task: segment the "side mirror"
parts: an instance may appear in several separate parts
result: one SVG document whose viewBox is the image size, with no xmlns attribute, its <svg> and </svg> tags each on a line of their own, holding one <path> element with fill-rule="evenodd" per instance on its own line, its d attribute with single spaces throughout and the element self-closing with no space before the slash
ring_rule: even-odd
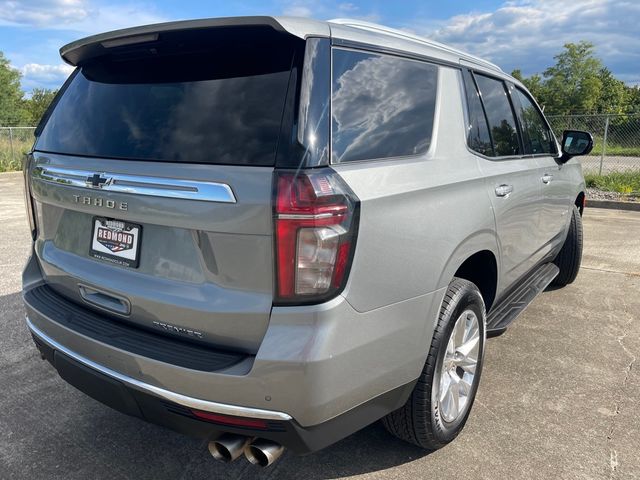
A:
<svg viewBox="0 0 640 480">
<path fill-rule="evenodd" d="M 586 155 L 591 152 L 593 145 L 593 138 L 590 132 L 574 130 L 566 130 L 563 132 L 562 147 L 562 155 L 559 159 L 560 163 L 565 163 L 573 157 L 576 156 Z"/>
</svg>

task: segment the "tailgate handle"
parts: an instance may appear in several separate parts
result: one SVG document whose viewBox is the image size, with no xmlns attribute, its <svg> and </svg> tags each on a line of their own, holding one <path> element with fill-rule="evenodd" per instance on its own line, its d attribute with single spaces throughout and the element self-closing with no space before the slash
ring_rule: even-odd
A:
<svg viewBox="0 0 640 480">
<path fill-rule="evenodd" d="M 79 292 L 84 301 L 92 305 L 104 310 L 122 315 L 130 315 L 130 302 L 123 298 L 107 293 L 98 290 L 94 288 L 83 285 L 79 285 Z"/>
</svg>

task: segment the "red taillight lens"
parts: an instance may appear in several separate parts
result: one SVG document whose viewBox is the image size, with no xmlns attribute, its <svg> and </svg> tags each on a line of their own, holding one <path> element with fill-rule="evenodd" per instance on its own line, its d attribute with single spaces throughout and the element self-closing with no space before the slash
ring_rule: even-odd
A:
<svg viewBox="0 0 640 480">
<path fill-rule="evenodd" d="M 275 231 L 277 282 L 277 301 L 286 303 L 323 301 L 337 294 L 344 287 L 352 257 L 356 239 L 358 199 L 332 169 L 295 172 L 277 172 L 275 180 L 276 189 L 275 208 Z"/>
</svg>

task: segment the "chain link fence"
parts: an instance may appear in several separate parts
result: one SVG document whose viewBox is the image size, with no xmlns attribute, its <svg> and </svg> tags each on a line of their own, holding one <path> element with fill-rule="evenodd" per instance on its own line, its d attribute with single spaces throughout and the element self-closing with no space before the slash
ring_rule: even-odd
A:
<svg viewBox="0 0 640 480">
<path fill-rule="evenodd" d="M 578 115 L 546 116 L 557 137 L 561 140 L 563 130 L 570 129 L 585 130 L 591 132 L 594 138 L 594 148 L 590 155 L 582 158 L 584 173 L 606 174 L 613 172 L 640 172 L 640 114 L 630 115 Z M 29 151 L 33 143 L 35 127 L 0 127 L 0 172 L 5 171 L 20 170 L 24 154 Z"/>
<path fill-rule="evenodd" d="M 601 175 L 616 172 L 640 172 L 640 115 L 623 115 L 604 114 L 600 115 L 578 115 L 546 116 L 558 139 L 562 139 L 562 132 L 567 129 L 585 130 L 590 132 L 594 138 L 594 148 L 590 155 L 582 158 L 584 173 L 593 173 Z"/>
<path fill-rule="evenodd" d="M 24 156 L 31 148 L 34 141 L 34 135 L 35 127 L 0 127 L 0 172 L 19 170 L 22 168 L 22 160 Z"/>
</svg>

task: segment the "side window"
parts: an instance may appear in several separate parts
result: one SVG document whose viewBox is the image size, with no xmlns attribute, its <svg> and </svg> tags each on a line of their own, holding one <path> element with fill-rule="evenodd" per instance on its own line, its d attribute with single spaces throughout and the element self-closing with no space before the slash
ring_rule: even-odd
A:
<svg viewBox="0 0 640 480">
<path fill-rule="evenodd" d="M 494 156 L 493 148 L 487 122 L 479 94 L 476 87 L 475 82 L 469 70 L 463 70 L 463 75 L 464 85 L 467 103 L 468 116 L 467 135 L 467 142 L 470 149 L 487 156 Z"/>
<path fill-rule="evenodd" d="M 503 156 L 520 155 L 520 150 L 517 127 L 510 101 L 503 81 L 477 74 L 475 77 L 485 109 L 496 156 Z"/>
<path fill-rule="evenodd" d="M 517 109 L 520 122 L 522 126 L 524 147 L 526 154 L 539 154 L 543 153 L 556 154 L 556 148 L 553 136 L 537 107 L 524 92 L 517 88 L 515 90 L 520 105 Z"/>
<path fill-rule="evenodd" d="M 433 127 L 436 99 L 438 66 L 431 64 L 392 56 L 334 48 L 333 53 L 332 95 L 332 163 L 413 155 L 425 153 L 430 146 Z"/>
</svg>

